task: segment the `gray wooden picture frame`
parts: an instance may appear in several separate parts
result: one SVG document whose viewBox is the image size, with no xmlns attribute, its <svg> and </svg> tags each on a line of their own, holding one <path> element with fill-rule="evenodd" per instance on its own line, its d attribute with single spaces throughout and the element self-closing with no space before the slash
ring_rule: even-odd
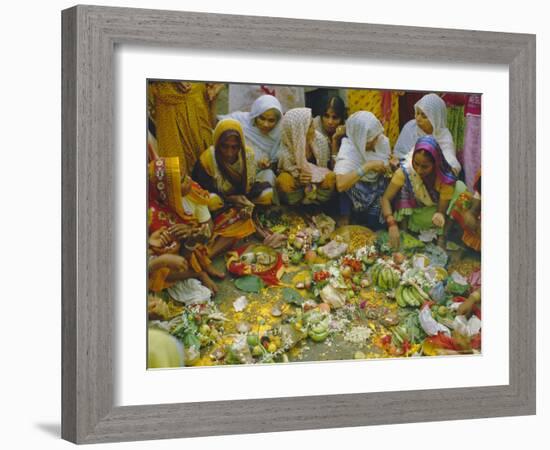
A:
<svg viewBox="0 0 550 450">
<path fill-rule="evenodd" d="M 78 443 L 88 443 L 281 431 L 534 414 L 536 405 L 535 310 L 535 219 L 535 35 L 381 25 L 87 6 L 76 6 L 62 12 L 62 438 Z M 247 400 L 114 407 L 113 398 L 113 317 L 115 297 L 114 220 L 115 197 L 113 175 L 117 150 L 114 146 L 114 77 L 113 56 L 116 44 L 140 44 L 198 49 L 295 55 L 305 54 L 333 58 L 376 58 L 481 64 L 503 64 L 509 67 L 510 160 L 509 235 L 510 254 L 509 301 L 509 384 L 497 386 Z M 497 160 L 490 170 L 499 170 Z"/>
</svg>

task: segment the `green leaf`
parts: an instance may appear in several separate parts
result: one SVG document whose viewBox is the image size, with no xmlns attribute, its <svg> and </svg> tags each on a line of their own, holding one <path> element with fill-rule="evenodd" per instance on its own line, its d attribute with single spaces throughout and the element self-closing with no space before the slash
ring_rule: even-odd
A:
<svg viewBox="0 0 550 450">
<path fill-rule="evenodd" d="M 300 293 L 294 289 L 286 287 L 282 290 L 283 299 L 285 302 L 295 304 L 293 305 L 301 306 L 304 302 L 304 300 Z"/>
<path fill-rule="evenodd" d="M 259 293 L 261 289 L 265 287 L 263 280 L 259 277 L 255 275 L 246 275 L 235 280 L 235 286 L 239 289 L 246 292 L 250 292 Z"/>
</svg>

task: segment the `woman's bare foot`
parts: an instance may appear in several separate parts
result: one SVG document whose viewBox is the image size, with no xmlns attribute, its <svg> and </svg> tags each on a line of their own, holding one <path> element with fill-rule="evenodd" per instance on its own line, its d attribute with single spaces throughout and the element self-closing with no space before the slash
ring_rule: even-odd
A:
<svg viewBox="0 0 550 450">
<path fill-rule="evenodd" d="M 213 292 L 214 296 L 218 291 L 218 288 L 216 284 L 210 277 L 207 272 L 204 271 L 199 273 L 199 278 L 204 285 Z"/>
<path fill-rule="evenodd" d="M 206 265 L 205 269 L 208 274 L 213 277 L 224 280 L 223 279 L 225 278 L 225 273 L 221 271 L 217 270 L 213 264 L 211 264 L 207 266 Z"/>
</svg>

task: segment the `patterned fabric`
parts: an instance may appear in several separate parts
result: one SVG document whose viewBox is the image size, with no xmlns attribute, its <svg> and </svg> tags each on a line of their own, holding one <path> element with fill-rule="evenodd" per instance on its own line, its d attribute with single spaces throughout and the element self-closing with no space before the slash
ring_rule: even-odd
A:
<svg viewBox="0 0 550 450">
<path fill-rule="evenodd" d="M 314 140 L 310 145 L 317 164 L 309 163 L 306 158 L 307 133 L 312 120 L 311 108 L 296 108 L 287 112 L 283 118 L 282 123 L 281 151 L 279 161 L 279 169 L 289 173 L 297 179 L 301 170 L 305 167 L 309 167 L 312 174 L 312 183 L 321 183 L 325 177 L 330 172 L 327 168 L 330 155 L 330 148 L 327 139 L 320 133 L 315 130 L 315 135 Z"/>
<path fill-rule="evenodd" d="M 416 153 L 420 151 L 424 151 L 429 153 L 435 161 L 435 171 L 437 179 L 442 183 L 450 185 L 455 183 L 457 179 L 452 170 L 449 164 L 445 158 L 439 145 L 435 138 L 432 136 L 426 136 L 419 139 L 416 144 L 413 154 L 413 158 Z"/>
<path fill-rule="evenodd" d="M 182 206 L 181 185 L 181 178 L 178 158 L 174 157 L 160 158 L 149 163 L 148 170 L 149 191 L 148 214 L 149 228 L 151 233 L 162 227 L 169 227 L 176 224 L 183 223 L 193 223 L 195 220 L 193 216 L 186 214 Z"/>
<path fill-rule="evenodd" d="M 470 95 L 468 103 L 466 107 L 466 129 L 465 131 L 463 155 L 465 180 L 468 187 L 472 189 L 478 172 L 481 167 L 481 95 Z"/>
<path fill-rule="evenodd" d="M 405 177 L 405 181 L 401 189 L 396 202 L 396 211 L 399 216 L 410 213 L 412 209 L 423 206 L 434 206 L 439 202 L 440 194 L 444 188 L 443 186 L 456 186 L 456 178 L 445 159 L 440 148 L 435 140 L 432 136 L 426 136 L 419 139 L 415 147 L 414 152 L 407 157 L 407 160 L 401 163 L 401 170 Z M 427 186 L 419 175 L 415 171 L 412 163 L 414 156 L 419 151 L 425 151 L 429 153 L 435 162 L 435 181 L 433 186 Z M 396 214 L 396 220 L 399 220 Z"/>
<path fill-rule="evenodd" d="M 188 92 L 184 93 L 178 89 L 179 82 L 153 82 L 149 86 L 154 107 L 151 113 L 156 126 L 156 136 L 158 143 L 158 152 L 160 157 L 179 157 L 181 174 L 190 174 L 196 161 L 202 152 L 212 144 L 212 133 L 208 103 L 206 99 L 206 85 L 202 83 L 188 83 L 192 86 Z"/>
<path fill-rule="evenodd" d="M 347 191 L 345 193 L 351 201 L 353 210 L 359 212 L 366 212 L 370 215 L 377 217 L 380 224 L 385 224 L 381 209 L 380 200 L 388 184 L 388 180 L 384 177 L 379 177 L 375 182 L 367 183 L 360 181 Z"/>
<path fill-rule="evenodd" d="M 358 111 L 370 111 L 379 119 L 384 128 L 384 133 L 389 139 L 392 149 L 395 144 L 399 135 L 399 97 L 403 93 L 398 91 L 387 91 L 359 89 L 351 89 L 347 91 L 348 99 L 348 109 L 349 115 Z"/>
<path fill-rule="evenodd" d="M 455 146 L 457 150 L 457 153 L 461 153 L 464 146 L 464 136 L 466 123 L 464 113 L 464 105 L 458 106 L 451 106 L 447 107 L 447 127 L 452 135 Z"/>
</svg>

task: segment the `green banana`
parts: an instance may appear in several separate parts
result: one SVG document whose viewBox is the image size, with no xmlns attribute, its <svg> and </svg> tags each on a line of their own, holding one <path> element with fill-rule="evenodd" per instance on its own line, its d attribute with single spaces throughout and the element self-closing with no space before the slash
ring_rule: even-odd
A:
<svg viewBox="0 0 550 450">
<path fill-rule="evenodd" d="M 404 287 L 403 285 L 399 285 L 396 291 L 396 301 L 399 307 L 406 307 L 407 305 L 403 297 L 403 291 Z"/>
<path fill-rule="evenodd" d="M 408 305 L 413 307 L 417 306 L 417 304 L 416 300 L 412 294 L 410 286 L 406 286 L 403 292 L 405 301 Z"/>
</svg>

